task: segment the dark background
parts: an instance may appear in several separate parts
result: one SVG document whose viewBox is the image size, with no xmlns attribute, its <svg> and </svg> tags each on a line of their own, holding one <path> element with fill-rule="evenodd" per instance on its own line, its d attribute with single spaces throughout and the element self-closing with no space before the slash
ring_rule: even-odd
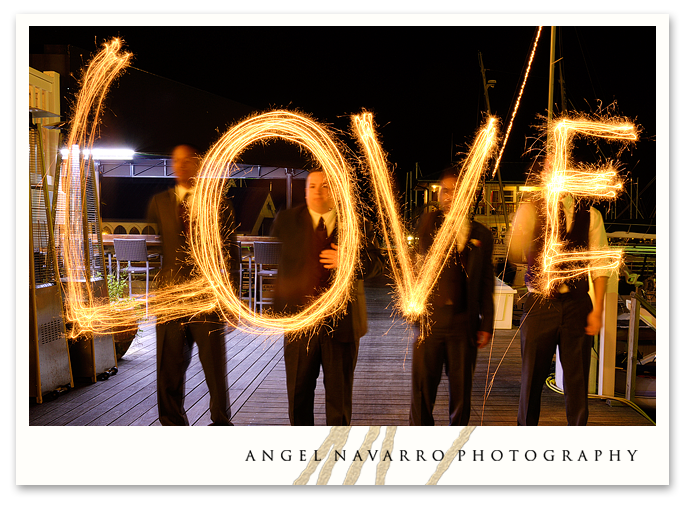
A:
<svg viewBox="0 0 692 506">
<path fill-rule="evenodd" d="M 206 149 L 232 124 L 248 113 L 282 107 L 309 113 L 318 121 L 331 125 L 357 157 L 357 147 L 350 133 L 350 115 L 366 110 L 374 112 L 380 139 L 401 189 L 406 174 L 418 163 L 423 177 L 435 177 L 448 162 L 459 160 L 481 123 L 486 109 L 479 62 L 481 52 L 488 80 L 497 80 L 489 92 L 491 111 L 506 125 L 510 119 L 536 33 L 535 26 L 497 27 L 380 27 L 263 27 L 35 27 L 30 27 L 30 52 L 34 55 L 46 52 L 47 45 L 67 45 L 75 61 L 86 63 L 105 41 L 119 35 L 134 56 L 128 75 L 140 75 L 143 80 L 156 75 L 226 100 L 227 109 L 207 111 L 208 118 L 178 119 L 181 138 L 185 129 L 206 129 L 201 148 Z M 621 158 L 623 175 L 639 181 L 641 204 L 648 218 L 655 216 L 656 52 L 654 27 L 620 27 L 565 26 L 559 28 L 556 55 L 562 66 L 563 87 L 559 84 L 560 70 L 556 67 L 555 114 L 563 111 L 561 93 L 563 88 L 567 113 L 595 113 L 605 111 L 632 119 L 641 129 L 641 140 L 621 154 L 621 145 L 577 141 L 577 158 L 594 163 L 605 156 Z M 503 181 L 524 181 L 532 161 L 544 148 L 543 126 L 548 104 L 550 28 L 544 26 L 521 104 L 501 163 Z M 156 128 L 149 128 L 144 145 L 130 145 L 134 150 L 163 154 L 179 139 L 155 138 Z M 141 111 L 152 98 L 134 88 L 127 93 Z M 64 89 L 67 102 L 77 87 L 74 81 Z M 194 108 L 197 104 L 171 104 L 171 110 L 185 106 Z M 218 116 L 221 110 L 232 111 L 227 119 Z M 127 74 L 117 86 L 126 86 Z"/>
</svg>

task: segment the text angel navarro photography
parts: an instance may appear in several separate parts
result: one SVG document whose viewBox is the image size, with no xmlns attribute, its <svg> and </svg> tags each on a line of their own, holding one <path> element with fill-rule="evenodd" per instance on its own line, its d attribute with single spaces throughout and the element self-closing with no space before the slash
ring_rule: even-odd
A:
<svg viewBox="0 0 692 506">
<path fill-rule="evenodd" d="M 517 449 L 473 450 L 460 449 L 455 452 L 454 459 L 460 462 L 498 462 L 502 461 L 517 462 L 532 462 L 537 461 L 556 462 L 636 462 L 638 450 L 626 449 L 597 449 L 579 450 L 569 449 L 521 450 Z M 376 461 L 423 462 L 432 461 L 439 462 L 445 459 L 446 453 L 442 450 L 387 450 L 383 452 L 378 450 L 335 450 L 322 458 L 318 456 L 318 450 L 275 450 L 249 450 L 245 458 L 245 462 L 271 462 L 314 461 L 319 462 L 328 460 L 353 462 L 358 461 Z"/>
</svg>

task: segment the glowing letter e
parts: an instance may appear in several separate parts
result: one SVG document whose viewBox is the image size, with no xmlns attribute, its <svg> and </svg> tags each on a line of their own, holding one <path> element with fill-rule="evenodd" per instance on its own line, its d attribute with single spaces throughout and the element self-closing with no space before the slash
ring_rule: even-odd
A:
<svg viewBox="0 0 692 506">
<path fill-rule="evenodd" d="M 588 263 L 594 260 L 599 260 L 602 269 L 616 269 L 619 265 L 622 252 L 611 250 L 599 250 L 568 252 L 563 252 L 558 230 L 559 208 L 564 193 L 569 193 L 576 197 L 603 198 L 615 198 L 622 188 L 622 184 L 612 163 L 586 170 L 573 168 L 570 163 L 570 146 L 574 135 L 584 135 L 619 141 L 637 141 L 636 127 L 629 123 L 623 123 L 563 119 L 556 122 L 553 130 L 555 145 L 555 154 L 552 163 L 547 164 L 543 177 L 546 209 L 545 248 L 542 260 L 542 280 L 539 284 L 544 294 L 567 279 L 583 275 L 587 268 L 565 268 L 565 266 Z"/>
</svg>

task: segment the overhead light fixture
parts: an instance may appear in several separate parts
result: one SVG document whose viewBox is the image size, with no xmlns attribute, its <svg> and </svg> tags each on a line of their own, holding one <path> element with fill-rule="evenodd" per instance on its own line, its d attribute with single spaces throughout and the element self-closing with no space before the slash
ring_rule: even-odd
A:
<svg viewBox="0 0 692 506">
<path fill-rule="evenodd" d="M 135 151 L 131 149 L 119 148 L 95 148 L 91 150 L 86 149 L 82 150 L 82 155 L 86 157 L 90 156 L 95 160 L 132 160 L 134 155 Z M 68 150 L 65 148 L 60 150 L 63 158 L 68 156 Z M 77 147 L 75 146 L 73 150 Z"/>
</svg>

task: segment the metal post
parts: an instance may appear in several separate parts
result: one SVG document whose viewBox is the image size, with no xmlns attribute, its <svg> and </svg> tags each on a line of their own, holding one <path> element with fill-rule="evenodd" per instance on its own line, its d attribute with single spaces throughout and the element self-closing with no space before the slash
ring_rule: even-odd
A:
<svg viewBox="0 0 692 506">
<path fill-rule="evenodd" d="M 292 208 L 292 187 L 293 173 L 293 169 L 286 168 L 286 205 L 287 209 Z"/>
<path fill-rule="evenodd" d="M 565 82 L 563 74 L 563 70 L 564 64 L 562 55 L 556 62 L 554 57 L 553 60 L 555 63 L 559 63 L 558 69 L 559 75 L 558 80 L 560 84 L 561 104 L 560 111 L 563 115 L 567 108 L 567 101 L 565 91 Z M 560 44 L 562 44 L 562 34 L 561 32 L 558 34 L 556 29 L 556 40 L 559 36 Z M 552 37 L 552 30 L 551 35 Z M 553 48 L 554 51 L 554 45 Z"/>
<path fill-rule="evenodd" d="M 483 53 L 479 52 L 479 63 L 481 68 L 481 72 L 483 81 L 484 93 L 486 104 L 486 109 L 489 115 L 490 113 L 491 115 L 489 96 L 488 92 L 488 88 L 494 86 L 494 81 L 492 84 L 488 84 L 486 80 L 485 70 L 482 58 L 482 54 Z"/>
<path fill-rule="evenodd" d="M 619 199 L 615 199 L 613 202 L 613 207 L 612 218 L 613 220 L 617 219 L 617 200 Z"/>
<path fill-rule="evenodd" d="M 497 174 L 499 186 L 499 190 L 501 195 L 501 200 L 503 213 L 507 232 L 509 230 L 509 226 L 508 215 L 505 202 L 504 189 L 500 172 L 498 168 Z"/>
<path fill-rule="evenodd" d="M 406 200 L 405 205 L 405 220 L 408 222 L 411 216 L 411 193 L 409 187 L 410 171 L 406 171 L 405 192 L 405 196 Z"/>
<path fill-rule="evenodd" d="M 486 104 L 488 115 L 491 115 L 490 103 L 489 99 L 488 88 L 494 86 L 494 80 L 489 85 L 486 81 L 485 70 L 482 58 L 482 55 L 479 51 L 479 61 L 481 68 Z M 502 210 L 507 232 L 509 229 L 509 224 L 508 215 L 505 203 L 504 189 L 500 171 L 498 166 L 497 172 Z"/>
<path fill-rule="evenodd" d="M 419 164 L 420 163 L 416 162 L 415 167 L 415 171 L 410 181 L 411 191 L 414 197 L 414 208 L 417 209 L 418 205 L 418 193 L 415 189 L 417 183 L 417 179 L 419 171 Z M 413 218 L 413 214 L 411 211 L 411 218 Z"/>
<path fill-rule="evenodd" d="M 630 298 L 630 314 L 628 340 L 627 367 L 626 370 L 626 387 L 625 398 L 629 400 L 633 400 L 635 396 L 636 380 L 636 371 L 638 347 L 640 312 L 640 303 L 636 296 L 635 292 L 632 292 Z"/>
</svg>

